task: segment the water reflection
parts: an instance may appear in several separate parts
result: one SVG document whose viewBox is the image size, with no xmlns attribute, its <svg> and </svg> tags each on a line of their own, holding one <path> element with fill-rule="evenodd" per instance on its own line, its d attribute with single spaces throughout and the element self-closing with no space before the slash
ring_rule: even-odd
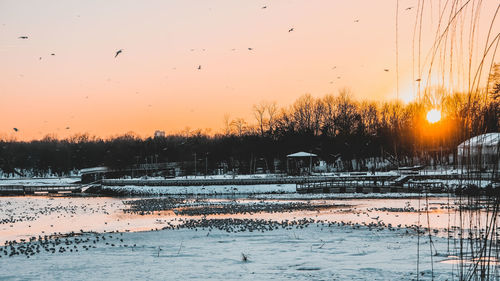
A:
<svg viewBox="0 0 500 281">
<path fill-rule="evenodd" d="M 33 236 L 74 232 L 109 232 L 114 231 L 129 232 L 159 229 L 166 224 L 176 225 L 190 219 L 213 218 L 259 219 L 280 221 L 310 219 L 333 222 L 395 228 L 414 228 L 418 225 L 422 228 L 430 228 L 433 235 L 446 237 L 470 230 L 480 231 L 481 226 L 486 226 L 488 218 L 483 206 L 482 210 L 459 210 L 460 198 L 452 197 L 408 198 L 366 198 L 332 199 L 268 198 L 204 197 L 191 198 L 187 197 L 119 198 L 108 197 L 26 196 L 24 197 L 0 197 L 0 243 L 10 240 L 26 239 Z M 133 206 L 141 206 L 140 211 L 130 211 Z M 471 218 L 464 221 L 464 217 Z"/>
</svg>

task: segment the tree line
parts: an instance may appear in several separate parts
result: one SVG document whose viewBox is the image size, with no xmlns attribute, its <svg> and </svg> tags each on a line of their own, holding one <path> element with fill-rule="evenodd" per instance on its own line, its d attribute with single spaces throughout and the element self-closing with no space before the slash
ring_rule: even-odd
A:
<svg viewBox="0 0 500 281">
<path fill-rule="evenodd" d="M 352 169 L 351 160 L 360 161 L 362 169 L 365 159 L 375 157 L 392 159 L 394 166 L 429 164 L 432 157 L 436 162 L 445 161 L 440 156 L 456 152 L 457 145 L 469 137 L 485 133 L 499 131 L 500 77 L 500 66 L 496 66 L 490 87 L 473 93 L 448 93 L 444 88 L 426 88 L 415 101 L 405 104 L 398 101 L 379 102 L 354 99 L 348 89 L 340 90 L 337 95 L 327 95 L 317 98 L 309 94 L 301 96 L 291 106 L 279 107 L 276 102 L 262 102 L 253 106 L 254 120 L 224 116 L 224 126 L 222 132 L 210 136 L 200 130 L 143 139 L 131 133 L 109 139 L 104 139 L 86 134 L 75 135 L 64 140 L 49 136 L 42 139 L 27 142 L 4 139 L 0 141 L 0 169 L 5 173 L 15 173 L 17 169 L 31 172 L 36 176 L 46 175 L 50 170 L 53 174 L 64 175 L 76 170 L 89 167 L 104 166 L 115 168 L 124 168 L 135 164 L 169 162 L 184 163 L 185 171 L 193 173 L 194 160 L 198 162 L 198 171 L 212 171 L 223 166 L 229 170 L 236 169 L 241 173 L 253 173 L 258 165 L 272 172 L 276 169 L 285 170 L 287 154 L 299 151 L 313 152 L 328 163 L 343 161 L 347 170 Z M 426 120 L 427 112 L 434 108 L 441 111 L 443 119 L 433 124 Z"/>
</svg>

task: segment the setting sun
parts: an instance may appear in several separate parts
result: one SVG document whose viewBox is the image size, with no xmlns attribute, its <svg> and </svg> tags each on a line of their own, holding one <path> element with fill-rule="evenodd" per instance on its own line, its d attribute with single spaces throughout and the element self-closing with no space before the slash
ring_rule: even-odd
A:
<svg viewBox="0 0 500 281">
<path fill-rule="evenodd" d="M 441 118 L 441 113 L 440 111 L 436 109 L 431 109 L 427 114 L 427 119 L 429 123 L 434 123 L 438 122 Z"/>
</svg>

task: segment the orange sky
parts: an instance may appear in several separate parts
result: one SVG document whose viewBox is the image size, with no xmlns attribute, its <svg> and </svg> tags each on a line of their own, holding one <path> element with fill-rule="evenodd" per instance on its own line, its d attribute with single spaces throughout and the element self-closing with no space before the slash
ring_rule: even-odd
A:
<svg viewBox="0 0 500 281">
<path fill-rule="evenodd" d="M 305 92 L 317 97 L 338 92 L 340 88 L 349 87 L 358 99 L 382 100 L 396 98 L 395 43 L 395 0 L 255 1 L 220 0 L 178 1 L 70 1 L 13 1 L 0 0 L 0 136 L 28 140 L 51 134 L 63 137 L 86 132 L 92 135 L 107 137 L 132 131 L 142 136 L 150 136 L 157 128 L 170 133 L 190 128 L 211 128 L 214 132 L 222 129 L 224 113 L 234 118 L 242 117 L 253 123 L 251 105 L 264 101 L 275 101 L 281 106 L 287 106 Z M 413 74 L 411 51 L 417 0 L 399 0 L 399 55 L 400 97 L 405 100 L 411 99 Z M 496 1 L 484 1 L 484 18 L 496 8 Z M 435 35 L 424 28 L 424 37 L 429 41 Z M 115 60 L 114 55 L 117 49 L 125 49 Z M 429 24 L 435 23 L 437 18 L 430 16 Z M 17 38 L 28 35 L 27 40 Z"/>
</svg>

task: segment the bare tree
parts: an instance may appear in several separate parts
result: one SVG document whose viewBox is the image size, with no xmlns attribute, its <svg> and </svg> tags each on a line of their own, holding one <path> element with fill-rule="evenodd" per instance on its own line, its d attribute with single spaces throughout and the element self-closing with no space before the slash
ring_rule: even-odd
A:
<svg viewBox="0 0 500 281">
<path fill-rule="evenodd" d="M 293 108 L 290 107 L 289 109 L 281 108 L 280 112 L 277 116 L 275 123 L 274 121 L 275 134 L 278 133 L 278 134 L 282 135 L 286 133 L 292 133 L 296 131 L 296 123 L 294 118 L 293 117 Z"/>
<path fill-rule="evenodd" d="M 266 109 L 268 117 L 268 129 L 270 134 L 272 134 L 275 126 L 275 121 L 278 110 L 278 107 L 276 101 L 268 103 L 268 104 Z"/>
<path fill-rule="evenodd" d="M 246 121 L 242 118 L 237 118 L 231 122 L 231 126 L 235 128 L 236 131 L 239 136 L 242 136 L 246 129 Z"/>
<path fill-rule="evenodd" d="M 227 136 L 231 134 L 231 127 L 230 114 L 226 113 L 223 118 L 224 122 L 224 134 Z"/>
<path fill-rule="evenodd" d="M 336 98 L 332 95 L 326 95 L 323 99 L 324 110 L 323 111 L 323 133 L 330 137 L 334 136 L 335 134 L 335 116 L 337 108 Z"/>
<path fill-rule="evenodd" d="M 313 132 L 315 136 L 316 136 L 320 135 L 321 129 L 323 125 L 323 119 L 325 108 L 323 101 L 320 99 L 315 99 L 313 110 L 312 127 Z"/>
<path fill-rule="evenodd" d="M 349 89 L 343 89 L 339 91 L 339 95 L 336 100 L 337 102 L 337 108 L 335 118 L 335 123 L 336 133 L 342 135 L 349 135 L 358 129 L 360 120 L 361 119 L 359 114 L 357 111 L 357 106 L 355 102 L 350 98 L 351 93 Z"/>
<path fill-rule="evenodd" d="M 301 132 L 313 132 L 314 104 L 314 98 L 309 94 L 305 94 L 296 100 L 292 107 L 293 112 L 292 113 L 293 118 L 297 127 L 296 129 Z"/>
<path fill-rule="evenodd" d="M 266 102 L 261 102 L 258 104 L 253 106 L 254 115 L 258 123 L 258 126 L 260 130 L 260 135 L 263 136 L 264 136 L 264 128 L 266 125 L 265 113 L 268 106 Z"/>
<path fill-rule="evenodd" d="M 182 135 L 184 135 L 187 139 L 191 134 L 191 128 L 188 126 L 187 125 L 183 131 L 182 130 Z"/>
<path fill-rule="evenodd" d="M 376 103 L 372 102 L 367 102 L 365 101 L 360 104 L 360 109 L 359 107 L 362 123 L 363 129 L 365 133 L 372 136 L 376 135 L 377 130 L 378 112 Z"/>
<path fill-rule="evenodd" d="M 260 135 L 263 136 L 267 133 L 272 134 L 274 129 L 278 111 L 278 107 L 276 102 L 271 102 L 263 101 L 258 104 L 253 106 L 254 117 L 256 118 L 258 130 Z"/>
</svg>

